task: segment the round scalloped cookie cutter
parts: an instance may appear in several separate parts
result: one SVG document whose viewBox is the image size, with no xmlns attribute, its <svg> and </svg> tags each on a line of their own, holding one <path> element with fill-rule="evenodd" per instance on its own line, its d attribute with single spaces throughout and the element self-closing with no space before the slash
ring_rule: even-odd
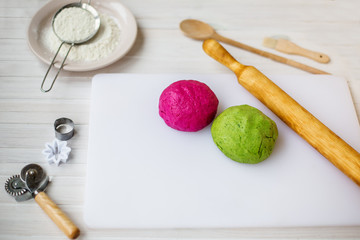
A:
<svg viewBox="0 0 360 240">
<path fill-rule="evenodd" d="M 58 140 L 64 141 L 68 140 L 73 137 L 74 133 L 74 123 L 71 119 L 65 118 L 60 118 L 56 120 L 55 120 L 54 124 L 55 136 Z"/>
</svg>

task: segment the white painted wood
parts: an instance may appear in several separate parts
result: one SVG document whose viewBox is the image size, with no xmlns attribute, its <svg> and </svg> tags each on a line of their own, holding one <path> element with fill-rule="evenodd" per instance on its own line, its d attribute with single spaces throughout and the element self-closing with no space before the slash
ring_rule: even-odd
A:
<svg viewBox="0 0 360 240">
<path fill-rule="evenodd" d="M 291 57 L 295 60 L 345 78 L 349 84 L 355 106 L 360 118 L 360 83 L 359 14 L 360 2 L 356 0 L 337 1 L 323 0 L 306 1 L 300 0 L 254 0 L 215 0 L 211 1 L 199 0 L 166 1 L 162 0 L 147 1 L 135 0 L 121 0 L 133 12 L 139 25 L 139 35 L 133 48 L 126 57 L 111 66 L 97 71 L 84 73 L 63 73 L 56 83 L 53 92 L 44 94 L 39 91 L 40 84 L 47 67 L 36 58 L 26 46 L 26 29 L 32 15 L 49 0 L 0 0 L 0 162 L 0 182 L 4 181 L 10 174 L 15 174 L 24 165 L 30 162 L 35 162 L 47 166 L 42 160 L 40 153 L 45 142 L 53 139 L 52 125 L 57 113 L 65 114 L 81 125 L 79 129 L 81 134 L 73 142 L 73 159 L 65 166 L 58 169 L 54 166 L 48 166 L 47 171 L 60 179 L 48 190 L 51 197 L 64 208 L 80 227 L 82 232 L 80 239 L 215 239 L 245 239 L 292 238 L 296 239 L 331 238 L 358 238 L 360 234 L 360 226 L 350 227 L 296 228 L 217 229 L 191 230 L 95 230 L 86 228 L 82 219 L 86 169 L 87 129 L 91 82 L 91 77 L 97 73 L 228 73 L 228 70 L 211 59 L 202 52 L 201 43 L 184 37 L 178 29 L 179 22 L 186 18 L 196 18 L 210 23 L 221 34 L 253 46 L 279 54 L 261 46 L 263 37 L 278 34 L 284 34 L 305 47 L 326 53 L 331 57 L 331 61 L 327 66 L 299 57 Z M 0 194 L 0 239 L 29 239 L 30 234 L 35 239 L 65 239 L 61 232 L 37 207 L 34 201 L 23 203 L 16 203 L 2 190 Z M 232 47 L 225 46 L 239 61 L 254 65 L 266 74 L 308 74 L 301 71 L 240 50 Z M 51 107 L 58 107 L 59 111 L 50 111 Z M 63 185 L 57 183 L 63 179 L 67 179 Z"/>
</svg>

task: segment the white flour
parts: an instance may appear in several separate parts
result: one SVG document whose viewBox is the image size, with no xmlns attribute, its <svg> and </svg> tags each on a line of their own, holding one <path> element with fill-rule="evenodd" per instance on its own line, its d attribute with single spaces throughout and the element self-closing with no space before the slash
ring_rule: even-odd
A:
<svg viewBox="0 0 360 240">
<path fill-rule="evenodd" d="M 59 37 L 63 40 L 69 42 L 74 42 L 81 41 L 86 39 L 94 33 L 95 29 L 95 20 L 91 13 L 81 8 L 75 7 L 67 8 L 62 10 L 56 17 L 54 21 L 54 30 Z"/>
<path fill-rule="evenodd" d="M 71 50 L 68 56 L 67 60 L 74 61 L 97 61 L 101 60 L 105 58 L 114 51 L 119 43 L 120 39 L 120 30 L 114 19 L 107 15 L 100 15 L 101 24 L 98 33 L 89 41 L 83 44 L 79 45 L 75 45 Z M 42 30 L 40 34 L 40 40 L 43 46 L 50 50 L 52 53 L 56 53 L 57 50 L 61 43 L 54 33 L 51 27 Z M 65 44 L 62 48 L 59 53 L 60 56 L 64 57 L 70 45 Z"/>
</svg>

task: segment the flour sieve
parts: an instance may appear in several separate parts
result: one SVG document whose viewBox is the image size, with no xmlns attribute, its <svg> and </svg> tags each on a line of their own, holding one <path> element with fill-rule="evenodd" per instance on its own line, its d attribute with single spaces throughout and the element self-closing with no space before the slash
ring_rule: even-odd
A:
<svg viewBox="0 0 360 240">
<path fill-rule="evenodd" d="M 41 87 L 41 92 L 49 92 L 52 88 L 57 78 L 65 63 L 67 57 L 71 50 L 74 45 L 82 44 L 88 41 L 95 36 L 98 31 L 100 27 L 100 19 L 99 15 L 95 9 L 91 5 L 90 7 L 91 0 L 88 1 L 88 3 L 82 3 L 82 0 L 78 2 L 68 4 L 64 6 L 56 12 L 52 19 L 52 29 L 54 33 L 61 42 L 53 58 L 42 82 Z M 48 74 L 55 63 L 55 61 L 60 50 L 64 44 L 69 45 L 69 48 L 65 55 L 59 68 L 49 88 L 46 91 L 43 87 Z M 74 19 L 70 17 L 76 17 Z"/>
</svg>

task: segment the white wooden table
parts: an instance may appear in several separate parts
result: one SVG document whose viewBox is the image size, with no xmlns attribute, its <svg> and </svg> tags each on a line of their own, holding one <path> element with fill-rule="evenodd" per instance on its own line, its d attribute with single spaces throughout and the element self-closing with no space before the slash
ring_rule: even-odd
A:
<svg viewBox="0 0 360 240">
<path fill-rule="evenodd" d="M 310 238 L 360 238 L 360 226 L 295 228 L 264 228 L 180 230 L 95 230 L 86 228 L 82 219 L 86 170 L 90 90 L 92 76 L 97 73 L 229 73 L 227 69 L 210 58 L 202 51 L 201 42 L 189 39 L 183 36 L 178 27 L 182 19 L 195 18 L 209 23 L 221 34 L 258 48 L 281 55 L 285 55 L 262 47 L 262 39 L 267 36 L 282 34 L 288 36 L 300 45 L 326 53 L 331 57 L 331 64 L 322 64 L 300 57 L 290 56 L 290 58 L 345 78 L 349 84 L 358 117 L 360 116 L 360 0 L 315 0 L 311 1 L 297 0 L 244 0 L 240 1 L 232 0 L 185 0 L 177 1 L 155 0 L 151 1 L 121 0 L 135 14 L 139 27 L 139 33 L 134 47 L 124 58 L 109 67 L 96 71 L 80 73 L 64 72 L 51 92 L 46 94 L 39 91 L 40 84 L 48 66 L 39 61 L 29 50 L 26 39 L 26 31 L 32 15 L 49 0 L 0 0 L 0 181 L 2 185 L 8 177 L 19 172 L 23 166 L 29 163 L 38 163 L 54 178 L 47 192 L 74 221 L 82 231 L 80 239 L 221 239 Z M 37 239 L 67 239 L 49 219 L 33 200 L 17 203 L 2 189 L 0 193 L 0 239 L 29 239 L 30 235 Z M 58 167 L 46 163 L 41 153 L 45 143 L 54 139 L 53 124 L 54 120 L 64 116 L 72 119 L 76 124 L 76 136 L 69 141 L 73 149 L 69 163 Z M 266 74 L 309 74 L 302 71 L 261 57 L 230 46 L 224 46 L 242 63 L 255 66 Z M 101 193 L 108 197 L 112 193 Z"/>
</svg>

